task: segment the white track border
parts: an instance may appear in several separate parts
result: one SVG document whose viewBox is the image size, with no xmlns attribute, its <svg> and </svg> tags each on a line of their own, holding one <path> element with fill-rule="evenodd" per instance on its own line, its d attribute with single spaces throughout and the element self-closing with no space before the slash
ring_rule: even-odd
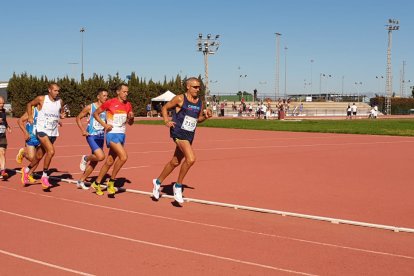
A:
<svg viewBox="0 0 414 276">
<path fill-rule="evenodd" d="M 186 197 L 183 201 L 196 203 L 230 208 L 263 213 L 274 214 L 299 218 L 303 218 L 308 219 L 329 222 L 335 224 L 343 224 L 373 228 L 385 230 L 390 230 L 394 232 L 399 232 L 414 233 L 414 229 L 412 228 L 401 227 L 379 224 L 370 223 L 343 219 L 320 216 L 312 215 L 268 209 L 264 208 L 260 208 L 242 205 L 233 204 L 211 201 Z M 116 189 L 120 192 L 125 192 L 137 194 L 153 196 L 151 192 L 149 192 L 131 189 L 126 189 L 121 187 Z M 50 176 L 50 178 L 73 184 L 77 184 L 76 180 L 67 179 L 58 177 Z M 167 198 L 174 199 L 174 197 L 169 195 L 162 194 L 162 197 Z M 20 170 L 13 170 L 17 173 L 21 173 Z"/>
</svg>

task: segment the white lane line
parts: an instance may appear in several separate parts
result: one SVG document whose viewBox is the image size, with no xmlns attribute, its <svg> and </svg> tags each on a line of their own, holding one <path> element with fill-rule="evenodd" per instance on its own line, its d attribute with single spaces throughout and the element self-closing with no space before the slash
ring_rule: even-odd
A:
<svg viewBox="0 0 414 276">
<path fill-rule="evenodd" d="M 221 260 L 237 263 L 258 267 L 272 270 L 286 272 L 301 275 L 315 275 L 311 274 L 272 266 L 253 262 L 245 261 L 238 259 L 207 253 L 200 252 L 198 251 L 171 246 L 158 243 L 155 243 L 126 237 L 107 233 L 73 226 L 42 219 L 3 210 L 0 210 L 0 212 L 6 214 L 39 222 L 61 227 L 84 232 L 107 237 L 112 238 L 133 242 L 150 246 L 166 249 L 182 252 L 205 257 L 208 257 Z"/>
<path fill-rule="evenodd" d="M 69 272 L 80 275 L 91 276 L 95 274 L 91 274 L 83 272 L 76 270 L 71 269 L 53 264 L 35 259 L 27 257 L 10 252 L 6 251 L 0 249 L 0 253 L 6 255 L 17 258 L 27 261 L 50 267 L 53 268 Z"/>
<path fill-rule="evenodd" d="M 233 231 L 255 235 L 287 240 L 317 245 L 348 250 L 373 254 L 393 257 L 414 260 L 414 257 L 405 255 L 391 253 L 360 248 L 346 246 L 303 239 L 285 236 L 271 234 L 236 228 L 205 223 L 174 218 L 157 215 L 124 209 L 112 207 L 79 201 L 65 198 L 57 197 L 49 195 L 39 194 L 34 192 L 24 191 L 17 190 L 12 188 L 4 187 L 5 189 L 32 194 L 32 195 L 44 197 L 67 202 L 79 204 L 92 207 L 105 209 L 113 211 L 117 211 L 127 213 L 171 221 L 196 225 L 231 231 Z"/>
<path fill-rule="evenodd" d="M 254 146 L 250 146 L 228 147 L 219 147 L 199 148 L 195 147 L 195 150 L 200 151 L 225 150 L 255 149 L 280 148 L 292 148 L 311 147 L 334 146 L 343 146 L 366 145 L 374 145 L 393 144 L 410 143 L 414 143 L 414 138 L 413 140 L 393 141 L 388 141 L 366 142 L 342 143 L 326 143 L 308 144 L 290 145 L 292 144 L 286 145 L 276 145 Z M 173 152 L 174 150 L 172 147 L 171 149 L 165 150 L 141 151 L 128 151 L 128 154 L 143 154 L 160 153 Z M 78 154 L 76 155 L 55 155 L 54 158 L 64 158 L 79 157 L 83 154 Z M 75 147 L 81 145 L 71 145 L 69 146 L 59 146 L 62 147 Z M 20 148 L 9 148 L 10 150 L 15 149 L 21 149 Z M 15 160 L 14 158 L 10 158 L 6 160 Z"/>
</svg>

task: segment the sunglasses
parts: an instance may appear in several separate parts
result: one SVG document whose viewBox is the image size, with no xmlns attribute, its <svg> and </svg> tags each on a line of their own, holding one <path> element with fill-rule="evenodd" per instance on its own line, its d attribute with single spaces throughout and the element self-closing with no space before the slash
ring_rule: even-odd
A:
<svg viewBox="0 0 414 276">
<path fill-rule="evenodd" d="M 200 89 L 200 86 L 190 86 L 195 89 Z"/>
</svg>

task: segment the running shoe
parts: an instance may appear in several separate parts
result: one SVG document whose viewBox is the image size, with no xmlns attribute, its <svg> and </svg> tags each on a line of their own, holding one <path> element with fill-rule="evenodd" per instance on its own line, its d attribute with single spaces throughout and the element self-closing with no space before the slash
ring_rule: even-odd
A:
<svg viewBox="0 0 414 276">
<path fill-rule="evenodd" d="M 24 156 L 23 155 L 25 150 L 23 149 L 25 148 L 20 148 L 16 157 L 16 162 L 19 164 L 21 164 L 23 160 Z"/>
<path fill-rule="evenodd" d="M 114 181 L 110 179 L 107 182 L 107 191 L 109 195 L 114 195 L 116 192 L 114 185 Z"/>
<path fill-rule="evenodd" d="M 86 170 L 87 162 L 86 157 L 87 157 L 86 155 L 82 155 L 80 163 L 80 169 L 81 171 L 85 171 Z"/>
<path fill-rule="evenodd" d="M 152 184 L 153 182 L 153 189 L 152 193 L 154 198 L 158 200 L 160 197 L 160 186 L 162 185 L 157 184 L 157 179 L 153 179 Z"/>
<path fill-rule="evenodd" d="M 96 194 L 102 196 L 104 194 L 101 189 L 101 186 L 97 184 L 96 184 L 95 180 L 91 185 L 91 186 L 95 191 Z"/>
<path fill-rule="evenodd" d="M 7 180 L 9 176 L 7 172 L 4 170 L 1 172 L 1 176 L 3 180 Z"/>
<path fill-rule="evenodd" d="M 26 171 L 26 169 L 24 166 L 21 170 L 21 182 L 24 186 L 25 185 L 29 183 L 29 175 Z"/>
<path fill-rule="evenodd" d="M 78 189 L 88 190 L 90 188 L 88 187 L 87 187 L 83 181 L 77 181 L 76 185 Z"/>
<path fill-rule="evenodd" d="M 28 175 L 28 182 L 31 183 L 35 183 L 36 182 L 36 178 L 35 180 L 32 175 Z"/>
<path fill-rule="evenodd" d="M 184 202 L 182 194 L 182 187 L 176 187 L 176 185 L 174 185 L 173 188 L 174 195 L 174 199 L 179 203 L 183 203 Z"/>
<path fill-rule="evenodd" d="M 46 190 L 50 188 L 51 187 L 53 186 L 49 183 L 49 178 L 46 176 L 42 176 L 41 179 L 41 185 L 44 190 Z"/>
</svg>

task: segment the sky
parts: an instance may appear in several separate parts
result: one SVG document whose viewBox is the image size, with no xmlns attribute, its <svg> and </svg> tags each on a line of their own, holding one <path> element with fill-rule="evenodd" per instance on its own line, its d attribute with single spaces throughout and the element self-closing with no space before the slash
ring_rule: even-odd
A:
<svg viewBox="0 0 414 276">
<path fill-rule="evenodd" d="M 160 81 L 172 79 L 178 74 L 182 76 L 205 76 L 203 53 L 198 51 L 197 42 L 198 34 L 220 35 L 220 46 L 216 53 L 208 56 L 208 76 L 211 95 L 235 94 L 240 90 L 251 92 L 257 88 L 259 96 L 310 93 L 316 94 L 330 92 L 349 94 L 385 94 L 387 58 L 388 33 L 386 26 L 389 18 L 399 20 L 400 30 L 392 32 L 392 61 L 393 91 L 398 95 L 410 94 L 409 87 L 414 85 L 414 18 L 413 13 L 414 1 L 354 0 L 341 1 L 329 0 L 242 0 L 178 1 L 156 0 L 149 1 L 41 0 L 34 1 L 18 0 L 14 1 L 3 1 L 0 7 L 0 81 L 8 81 L 13 73 L 60 78 L 67 76 L 79 79 L 82 71 L 82 47 L 85 78 L 96 74 L 105 76 L 118 74 L 124 79 L 132 72 L 147 80 Z M 406 89 L 401 91 L 400 86 L 403 68 Z M 279 79 L 278 90 L 276 86 L 277 75 Z M 282 33 L 277 40 L 275 33 Z M 277 49 L 277 41 L 279 41 L 279 55 Z M 275 72 L 279 64 L 279 75 Z M 86 28 L 82 34 L 80 28 Z"/>
</svg>

